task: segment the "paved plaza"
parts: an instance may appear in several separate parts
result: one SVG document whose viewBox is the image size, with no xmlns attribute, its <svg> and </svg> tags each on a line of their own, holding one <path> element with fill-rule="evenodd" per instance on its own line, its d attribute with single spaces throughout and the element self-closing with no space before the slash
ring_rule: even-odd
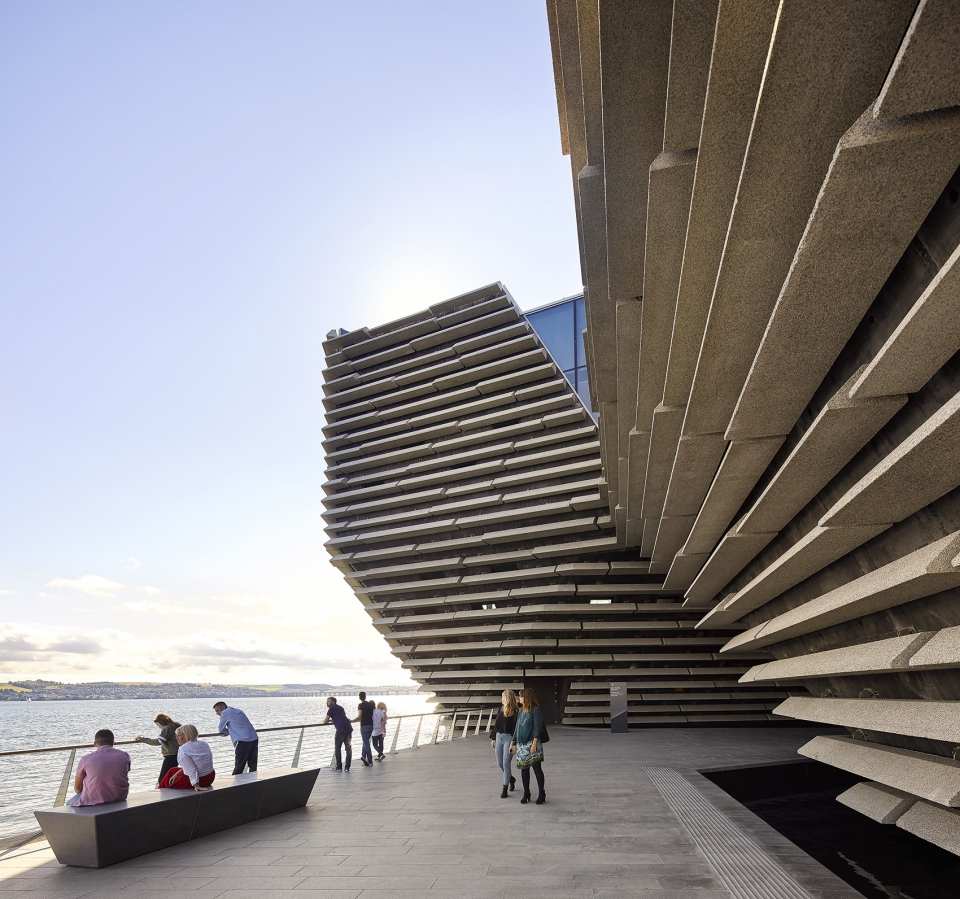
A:
<svg viewBox="0 0 960 899">
<path fill-rule="evenodd" d="M 861 896 L 705 779 L 695 769 L 795 760 L 795 750 L 817 732 L 810 729 L 670 729 L 615 735 L 602 731 L 553 727 L 545 761 L 547 804 L 520 804 L 521 789 L 500 800 L 499 776 L 488 741 L 482 736 L 401 752 L 367 770 L 358 763 L 350 773 L 322 770 L 308 807 L 100 870 L 60 867 L 44 841 L 0 854 L 0 894 L 23 894 L 35 899 L 63 899 L 187 895 L 241 899 L 315 896 L 319 899 L 411 899 L 458 897 L 544 899 L 641 897 L 655 899 L 857 899 Z"/>
</svg>

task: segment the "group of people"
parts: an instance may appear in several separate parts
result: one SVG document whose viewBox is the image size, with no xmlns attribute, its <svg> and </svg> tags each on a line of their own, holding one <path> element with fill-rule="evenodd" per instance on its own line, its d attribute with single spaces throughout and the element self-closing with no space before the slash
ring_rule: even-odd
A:
<svg viewBox="0 0 960 899">
<path fill-rule="evenodd" d="M 502 707 L 489 733 L 497 764 L 502 774 L 501 798 L 507 798 L 517 785 L 511 769 L 514 762 L 520 771 L 523 791 L 520 803 L 531 802 L 530 773 L 532 769 L 538 785 L 537 805 L 546 801 L 543 767 L 545 741 L 549 739 L 535 692 L 528 687 L 516 692 L 506 689 L 501 696 Z M 195 725 L 177 723 L 169 714 L 159 713 L 154 720 L 160 731 L 156 738 L 137 736 L 136 741 L 160 747 L 163 760 L 156 788 L 204 791 L 211 789 L 216 775 L 210 745 L 201 739 Z M 76 794 L 66 804 L 73 806 L 89 806 L 124 800 L 129 794 L 130 755 L 114 747 L 114 734 L 108 728 L 97 732 L 94 739 L 95 751 L 81 758 L 75 777 Z M 388 717 L 386 704 L 368 700 L 365 692 L 360 692 L 356 716 L 351 718 L 333 696 L 326 699 L 327 715 L 322 724 L 332 724 L 335 729 L 335 770 L 349 772 L 351 765 L 353 724 L 359 722 L 362 740 L 361 761 L 367 767 L 379 762 L 385 759 L 383 749 Z M 218 734 L 230 736 L 235 748 L 234 775 L 257 770 L 258 752 L 258 735 L 245 712 L 218 701 L 213 707 L 219 718 Z"/>
<path fill-rule="evenodd" d="M 532 797 L 530 786 L 530 772 L 532 768 L 537 782 L 539 792 L 534 804 L 540 805 L 546 802 L 544 774 L 542 768 L 544 757 L 543 744 L 549 739 L 535 692 L 530 688 L 523 688 L 518 695 L 512 690 L 505 690 L 501 696 L 502 707 L 489 734 L 498 766 L 502 773 L 502 785 L 501 798 L 508 798 L 508 791 L 515 791 L 515 779 L 510 771 L 514 759 L 520 771 L 523 789 L 521 804 L 529 803 Z"/>
<path fill-rule="evenodd" d="M 136 741 L 160 747 L 163 760 L 156 788 L 161 789 L 191 789 L 202 792 L 211 789 L 215 778 L 213 755 L 209 744 L 200 739 L 197 727 L 191 724 L 179 724 L 169 714 L 159 713 L 153 721 L 161 731 L 156 738 L 137 736 Z M 129 793 L 130 755 L 114 747 L 115 738 L 112 731 L 104 729 L 97 732 L 94 739 L 95 751 L 82 757 L 78 765 L 74 785 L 76 794 L 66 803 L 71 806 L 90 806 L 125 800 Z M 243 773 L 244 768 L 254 773 L 257 769 L 258 734 L 243 711 L 218 701 L 213 707 L 219 718 L 218 734 L 231 737 L 235 751 L 234 775 Z"/>
<path fill-rule="evenodd" d="M 361 691 L 358 695 L 359 701 L 357 715 L 351 719 L 335 697 L 327 697 L 327 715 L 322 724 L 333 724 L 335 731 L 335 770 L 349 772 L 351 767 L 352 757 L 351 739 L 353 731 L 352 724 L 359 722 L 362 740 L 361 761 L 366 768 L 374 764 L 373 749 L 377 752 L 376 761 L 382 762 L 385 757 L 383 750 L 387 721 L 387 707 L 384 702 L 375 703 L 367 698 L 366 693 Z M 342 756 L 345 748 L 345 764 Z"/>
</svg>

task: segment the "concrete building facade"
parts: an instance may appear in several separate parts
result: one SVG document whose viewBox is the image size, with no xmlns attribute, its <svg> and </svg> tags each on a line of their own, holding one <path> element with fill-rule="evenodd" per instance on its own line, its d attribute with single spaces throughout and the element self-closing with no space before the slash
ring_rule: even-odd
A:
<svg viewBox="0 0 960 899">
<path fill-rule="evenodd" d="M 394 652 L 425 690 L 449 707 L 489 706 L 504 687 L 536 686 L 553 721 L 604 724 L 610 681 L 627 681 L 633 725 L 801 722 L 839 724 L 849 735 L 813 738 L 800 752 L 865 778 L 839 801 L 960 854 L 960 31 L 955 2 L 943 0 L 547 0 L 563 152 L 570 156 L 585 295 L 523 314 L 500 283 L 444 302 L 395 323 L 327 336 L 325 381 L 328 551 Z"/>
<path fill-rule="evenodd" d="M 575 328 L 580 297 L 523 314 L 501 284 L 495 284 L 381 327 L 331 335 L 326 344 L 325 425 L 327 549 L 393 651 L 426 692 L 448 707 L 490 707 L 503 689 L 534 685 L 552 720 L 585 724 L 608 722 L 610 681 L 628 682 L 630 720 L 635 724 L 766 722 L 791 690 L 738 682 L 753 663 L 771 658 L 763 649 L 719 657 L 724 644 L 743 629 L 737 624 L 697 630 L 702 611 L 683 608 L 681 592 L 664 590 L 664 578 L 617 539 L 602 469 L 597 424 L 575 390 L 580 334 Z"/>
<path fill-rule="evenodd" d="M 600 454 L 616 541 L 700 616 L 697 633 L 737 626 L 719 657 L 765 649 L 773 658 L 746 671 L 739 683 L 805 689 L 776 708 L 780 716 L 843 726 L 849 736 L 816 737 L 801 752 L 865 778 L 840 801 L 960 854 L 960 201 L 960 34 L 957 4 L 948 0 L 638 0 L 547 0 L 563 149 L 570 157 L 581 249 L 590 397 L 599 415 Z"/>
</svg>

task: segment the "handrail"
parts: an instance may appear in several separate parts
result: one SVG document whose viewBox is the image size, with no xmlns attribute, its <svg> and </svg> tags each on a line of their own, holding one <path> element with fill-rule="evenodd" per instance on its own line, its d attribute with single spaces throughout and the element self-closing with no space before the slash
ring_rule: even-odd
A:
<svg viewBox="0 0 960 899">
<path fill-rule="evenodd" d="M 437 744 L 441 721 L 445 718 L 451 719 L 447 740 L 455 740 L 457 719 L 460 708 L 387 717 L 388 723 L 393 720 L 401 721 L 410 718 L 419 718 L 411 747 L 416 750 L 422 745 L 432 745 Z M 62 806 L 65 802 L 75 762 L 77 749 L 90 749 L 93 744 L 79 744 L 67 746 L 1 751 L 0 758 L 5 757 L 70 751 L 55 802 L 54 807 Z M 305 729 L 334 725 L 317 722 L 266 728 L 261 728 L 258 733 L 299 730 L 300 734 L 290 768 L 298 768 Z M 0 853 L 13 849 L 41 835 L 41 831 L 31 831 L 14 837 L 0 840 Z M 483 714 L 487 712 L 487 729 L 491 725 L 496 708 L 468 709 L 462 737 L 467 737 L 467 729 L 473 710 L 477 711 L 477 721 L 474 736 L 480 733 Z M 437 720 L 427 744 L 420 743 L 423 718 L 435 716 Z M 394 755 L 398 752 L 397 743 L 401 728 L 397 725 L 389 752 Z M 113 745 L 138 745 L 138 740 L 119 741 Z M 204 737 L 227 736 L 228 734 L 213 733 L 198 735 Z M 331 768 L 336 765 L 336 756 L 331 759 Z"/>
<path fill-rule="evenodd" d="M 5 751 L 0 752 L 0 757 L 35 754 L 93 748 L 93 743 L 80 744 L 52 747 Z M 258 734 L 263 733 L 319 727 L 333 727 L 332 722 L 326 724 L 319 722 L 313 723 L 292 725 L 257 729 Z M 447 711 L 440 711 L 416 713 L 404 715 L 388 716 L 388 722 L 408 718 L 420 718 L 434 715 L 443 716 L 457 713 L 460 709 L 454 709 Z M 149 745 L 136 740 L 127 740 L 123 741 L 115 741 L 114 746 L 131 745 Z M 199 734 L 197 738 L 210 738 L 229 735 L 225 733 L 214 732 L 216 733 Z"/>
</svg>

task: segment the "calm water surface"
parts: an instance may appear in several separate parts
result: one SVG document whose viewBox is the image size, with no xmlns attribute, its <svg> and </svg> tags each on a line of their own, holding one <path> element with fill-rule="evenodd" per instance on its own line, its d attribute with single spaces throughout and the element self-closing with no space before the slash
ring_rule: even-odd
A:
<svg viewBox="0 0 960 899">
<path fill-rule="evenodd" d="M 0 702 L 0 751 L 92 743 L 94 733 L 101 728 L 110 728 L 118 741 L 132 739 L 138 735 L 154 737 L 159 730 L 152 721 L 158 712 L 166 712 L 179 722 L 195 724 L 202 734 L 216 731 L 218 719 L 212 709 L 213 699 Z M 0 781 L 3 785 L 3 800 L 0 806 L 0 838 L 37 828 L 31 811 L 53 805 L 70 753 L 66 751 L 39 755 L 0 758 Z M 320 722 L 327 713 L 323 698 L 249 698 L 224 700 L 247 713 L 255 727 L 264 728 Z M 131 791 L 151 789 L 155 784 L 162 760 L 159 747 L 135 745 L 120 747 L 131 754 Z M 300 730 L 265 734 L 260 739 L 259 768 L 290 766 Z M 299 763 L 302 768 L 329 764 L 333 749 L 333 728 L 306 730 Z M 422 695 L 370 696 L 373 700 L 386 702 L 390 716 L 429 713 L 435 708 Z M 210 738 L 216 771 L 230 774 L 233 766 L 233 748 L 228 737 Z M 418 719 L 399 721 L 398 749 L 411 746 Z M 358 701 L 355 696 L 337 697 L 348 712 L 353 712 Z M 421 741 L 430 738 L 433 719 L 425 720 Z M 388 726 L 387 747 L 393 742 L 394 726 Z M 77 750 L 77 762 L 86 750 Z M 354 746 L 355 756 L 359 754 L 359 745 Z"/>
</svg>

